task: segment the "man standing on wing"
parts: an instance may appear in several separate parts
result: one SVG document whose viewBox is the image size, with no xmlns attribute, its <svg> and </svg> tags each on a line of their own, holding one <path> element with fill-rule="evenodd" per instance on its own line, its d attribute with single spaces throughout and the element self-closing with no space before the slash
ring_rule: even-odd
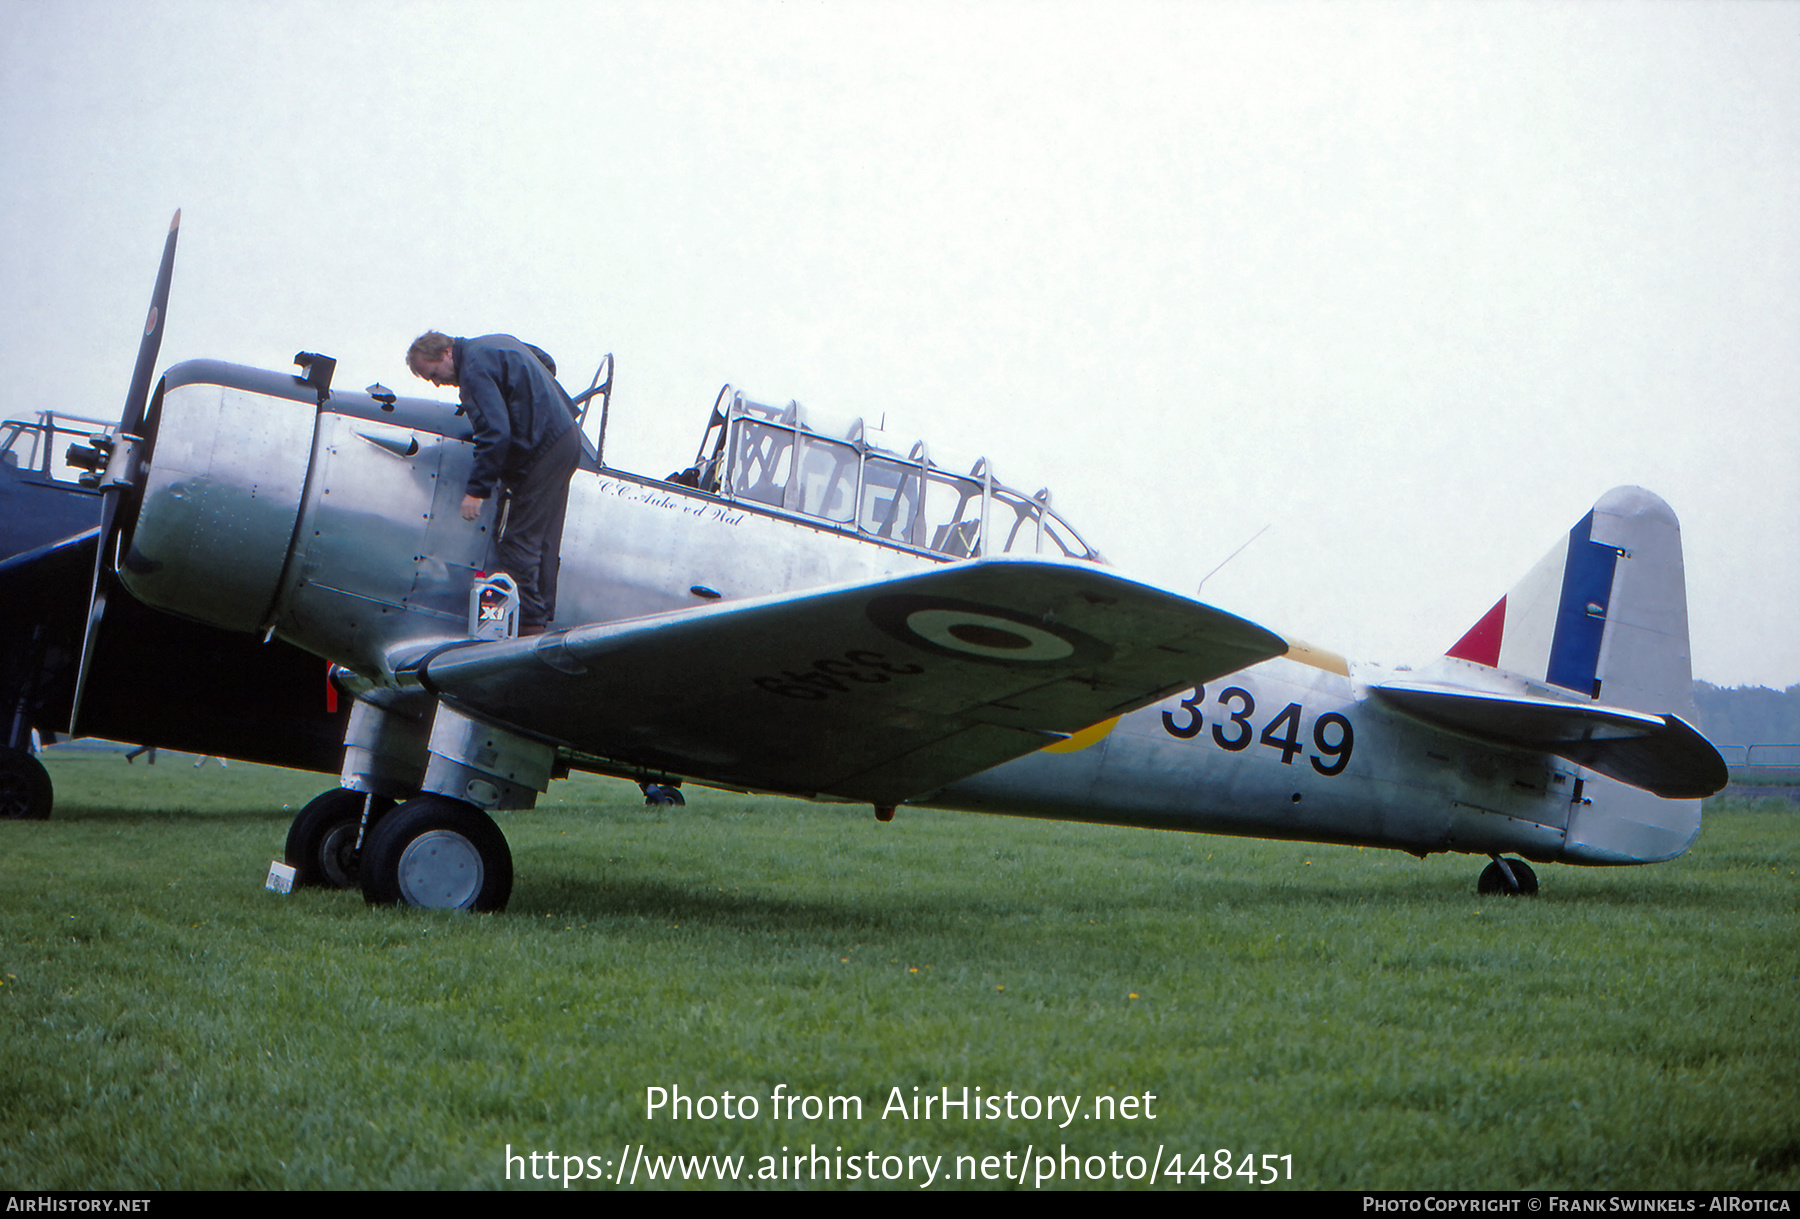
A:
<svg viewBox="0 0 1800 1219">
<path fill-rule="evenodd" d="M 413 341 L 406 360 L 414 374 L 438 386 L 456 386 L 474 429 L 475 455 L 460 514 L 466 521 L 476 521 L 497 486 L 504 486 L 512 496 L 507 528 L 499 543 L 497 563 L 520 587 L 520 635 L 541 634 L 554 615 L 559 552 L 570 479 L 583 452 L 571 402 L 538 351 L 508 334 L 457 339 L 431 330 Z"/>
</svg>

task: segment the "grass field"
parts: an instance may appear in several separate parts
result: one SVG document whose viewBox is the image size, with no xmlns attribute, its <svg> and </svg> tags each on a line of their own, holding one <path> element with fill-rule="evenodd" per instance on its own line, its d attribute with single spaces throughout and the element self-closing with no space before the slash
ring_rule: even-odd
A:
<svg viewBox="0 0 1800 1219">
<path fill-rule="evenodd" d="M 744 1156 L 744 1183 L 813 1149 L 891 1173 L 900 1156 L 942 1157 L 934 1189 L 1007 1183 L 960 1180 L 992 1155 L 1033 1184 L 1046 1155 L 1119 1156 L 1121 1175 L 1161 1157 L 1161 1186 L 1209 1190 L 1247 1183 L 1166 1179 L 1170 1157 L 1287 1156 L 1285 1188 L 1800 1188 L 1800 816 L 1787 801 L 1714 801 L 1695 850 L 1670 864 L 1617 871 L 1544 866 L 1537 900 L 1474 897 L 1479 861 L 909 811 L 880 826 L 867 811 L 694 791 L 687 809 L 645 809 L 634 786 L 586 778 L 557 784 L 539 811 L 502 816 L 519 875 L 509 912 L 493 917 L 368 908 L 354 893 L 269 894 L 261 883 L 295 809 L 329 780 L 251 766 L 196 769 L 168 755 L 153 770 L 106 755 L 50 759 L 59 802 L 52 822 L 0 824 L 0 1188 L 502 1187 L 511 1145 L 517 1177 L 577 1155 L 584 1174 L 636 1164 L 640 1188 L 662 1155 Z M 1076 1120 L 883 1117 L 887 1100 L 967 1087 L 989 1097 L 1081 1096 Z M 646 1116 L 647 1089 L 679 1087 L 684 1095 L 756 1097 L 757 1118 Z M 788 1095 L 860 1097 L 862 1116 L 772 1115 L 777 1085 Z M 1148 1095 L 1153 1116 L 1092 1118 L 1093 1098 Z"/>
</svg>

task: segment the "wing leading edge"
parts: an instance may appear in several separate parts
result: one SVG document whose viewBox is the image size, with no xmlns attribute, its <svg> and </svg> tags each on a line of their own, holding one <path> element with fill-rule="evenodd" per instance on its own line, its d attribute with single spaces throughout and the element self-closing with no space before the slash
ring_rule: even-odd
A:
<svg viewBox="0 0 1800 1219">
<path fill-rule="evenodd" d="M 1558 756 L 1664 798 L 1699 799 L 1721 790 L 1728 780 L 1728 769 L 1715 748 L 1680 717 L 1591 703 L 1573 703 L 1531 696 L 1498 694 L 1424 683 L 1389 683 L 1371 689 L 1378 698 L 1428 723 L 1493 743 Z"/>
<path fill-rule="evenodd" d="M 597 758 L 719 784 L 894 805 L 1014 758 L 1110 717 L 1285 652 L 1286 642 L 1264 628 L 1195 601 L 1115 576 L 1089 564 L 995 558 L 859 585 L 710 606 L 514 640 L 443 647 L 399 667 L 428 688 L 478 714 Z"/>
</svg>

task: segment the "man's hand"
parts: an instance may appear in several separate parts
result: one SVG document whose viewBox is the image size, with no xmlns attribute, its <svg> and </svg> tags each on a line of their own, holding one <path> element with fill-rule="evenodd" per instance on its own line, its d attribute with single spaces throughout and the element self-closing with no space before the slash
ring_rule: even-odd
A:
<svg viewBox="0 0 1800 1219">
<path fill-rule="evenodd" d="M 461 503 L 461 516 L 466 521 L 475 521 L 479 516 L 487 500 L 466 494 Z"/>
</svg>

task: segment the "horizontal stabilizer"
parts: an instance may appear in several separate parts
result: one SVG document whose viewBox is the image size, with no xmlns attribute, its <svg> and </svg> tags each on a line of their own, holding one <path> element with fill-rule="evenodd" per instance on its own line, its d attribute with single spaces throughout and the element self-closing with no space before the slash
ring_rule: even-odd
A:
<svg viewBox="0 0 1800 1219">
<path fill-rule="evenodd" d="M 1558 756 L 1664 798 L 1689 799 L 1710 796 L 1725 786 L 1729 773 L 1716 748 L 1680 717 L 1669 714 L 1658 715 L 1595 703 L 1575 703 L 1540 697 L 1482 692 L 1450 686 L 1397 682 L 1371 688 L 1373 693 L 1383 701 L 1429 724 L 1497 745 Z"/>
<path fill-rule="evenodd" d="M 710 606 L 505 641 L 451 645 L 409 662 L 422 685 L 485 717 L 597 758 L 728 786 L 898 804 L 1205 681 L 1282 653 L 1286 643 L 1261 627 L 1192 600 L 1124 579 L 1087 564 L 996 558 L 868 583 Z"/>
</svg>

